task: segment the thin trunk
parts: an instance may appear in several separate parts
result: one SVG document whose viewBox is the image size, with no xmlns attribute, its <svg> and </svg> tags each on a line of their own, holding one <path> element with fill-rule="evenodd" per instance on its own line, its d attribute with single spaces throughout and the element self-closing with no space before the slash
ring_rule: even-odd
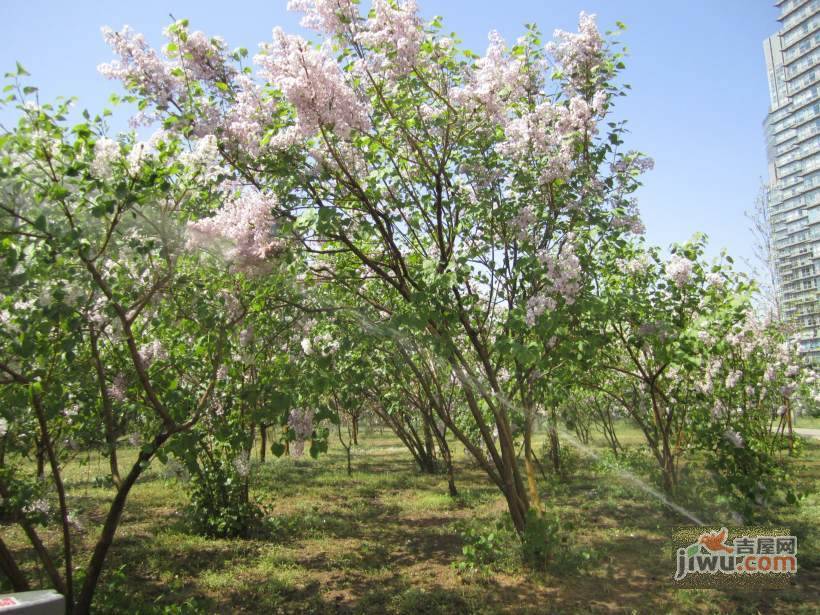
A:
<svg viewBox="0 0 820 615">
<path fill-rule="evenodd" d="M 43 446 L 41 438 L 36 438 L 36 474 L 38 479 L 44 479 L 44 467 L 45 455 Z"/>
<path fill-rule="evenodd" d="M 137 460 L 118 489 L 107 516 L 101 533 L 87 567 L 85 579 L 74 610 L 75 615 L 85 615 L 90 613 L 93 597 L 103 566 L 108 551 L 113 541 L 129 492 L 142 472 L 146 469 L 157 450 L 164 444 L 170 434 L 164 432 L 156 436 L 150 449 L 143 449 L 140 453 Z"/>
<path fill-rule="evenodd" d="M 21 514 L 17 521 L 23 529 L 40 560 L 55 590 L 64 595 L 66 594 L 66 588 L 65 583 L 58 570 L 54 561 L 31 523 Z M 0 495 L 7 501 L 11 499 L 11 495 L 6 485 L 0 481 Z"/>
<path fill-rule="evenodd" d="M 15 561 L 13 556 L 0 535 L 0 569 L 10 581 L 15 592 L 29 591 L 30 587 L 27 580 Z"/>
<path fill-rule="evenodd" d="M 267 426 L 264 424 L 260 424 L 260 437 L 261 441 L 260 452 L 260 462 L 264 464 L 266 460 L 267 438 Z"/>
<path fill-rule="evenodd" d="M 346 445 L 342 436 L 341 425 L 341 420 L 337 424 L 337 432 L 339 441 L 346 453 L 347 471 L 348 476 L 352 475 L 351 453 L 350 449 L 351 438 L 350 429 L 348 426 L 348 442 Z"/>
<path fill-rule="evenodd" d="M 549 428 L 550 456 L 554 471 L 557 473 L 561 471 L 560 442 L 558 433 L 554 424 L 551 424 Z"/>
<path fill-rule="evenodd" d="M 107 390 L 105 369 L 101 360 L 99 352 L 98 336 L 96 332 L 92 330 L 90 337 L 92 354 L 94 362 L 102 403 L 102 409 L 103 421 L 105 429 L 105 436 L 110 468 L 113 482 L 118 487 L 121 481 L 118 466 L 118 462 L 116 444 L 116 436 L 114 424 L 113 404 Z"/>
<path fill-rule="evenodd" d="M 529 494 L 531 507 L 535 509 L 536 513 L 540 514 L 541 510 L 541 503 L 537 485 L 536 470 L 532 446 L 532 434 L 533 420 L 532 413 L 528 411 L 529 415 L 525 422 L 524 439 L 525 463 Z"/>
<path fill-rule="evenodd" d="M 448 444 L 446 440 L 446 426 L 444 432 L 442 434 L 434 423 L 432 428 L 438 442 L 439 449 L 444 462 L 448 478 L 448 492 L 451 497 L 457 497 L 458 493 L 455 482 L 453 462 L 452 461 L 452 455 Z"/>
<path fill-rule="evenodd" d="M 40 395 L 33 390 L 31 395 L 41 432 L 42 443 L 49 461 L 59 502 L 62 528 L 66 589 L 66 600 L 69 612 L 73 603 L 73 570 L 71 541 L 65 490 L 56 454 L 48 430 L 45 411 Z"/>
<path fill-rule="evenodd" d="M 788 431 L 789 449 L 790 454 L 792 454 L 794 449 L 794 440 L 793 423 L 791 407 L 790 401 L 787 397 L 786 402 L 786 411 Z"/>
</svg>

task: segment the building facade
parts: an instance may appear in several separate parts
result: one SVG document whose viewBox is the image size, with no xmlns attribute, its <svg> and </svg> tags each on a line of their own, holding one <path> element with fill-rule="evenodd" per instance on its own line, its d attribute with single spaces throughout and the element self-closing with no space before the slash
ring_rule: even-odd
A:
<svg viewBox="0 0 820 615">
<path fill-rule="evenodd" d="M 782 316 L 794 325 L 802 354 L 812 361 L 820 362 L 820 198 L 820 0 L 782 0 L 775 5 L 780 9 L 781 30 L 763 42 L 770 92 L 770 108 L 765 123 L 765 129 L 769 166 L 768 204 Z"/>
</svg>

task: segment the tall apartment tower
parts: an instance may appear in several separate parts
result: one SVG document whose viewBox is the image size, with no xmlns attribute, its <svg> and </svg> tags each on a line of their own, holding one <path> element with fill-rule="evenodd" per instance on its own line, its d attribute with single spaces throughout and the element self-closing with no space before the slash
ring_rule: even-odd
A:
<svg viewBox="0 0 820 615">
<path fill-rule="evenodd" d="M 763 42 L 767 69 L 771 102 L 765 125 L 769 168 L 768 203 L 782 315 L 794 325 L 801 352 L 807 359 L 820 363 L 820 220 L 820 0 L 781 0 L 775 4 L 780 10 L 781 30 Z"/>
</svg>

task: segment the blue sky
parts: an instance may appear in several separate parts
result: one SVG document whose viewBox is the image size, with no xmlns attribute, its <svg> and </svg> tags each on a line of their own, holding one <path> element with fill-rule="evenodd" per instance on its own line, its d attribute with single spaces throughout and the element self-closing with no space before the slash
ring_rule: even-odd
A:
<svg viewBox="0 0 820 615">
<path fill-rule="evenodd" d="M 629 26 L 624 39 L 631 53 L 623 80 L 634 88 L 628 98 L 618 100 L 618 117 L 629 121 L 628 147 L 648 153 L 657 162 L 638 194 L 649 242 L 663 246 L 689 238 L 697 230 L 709 235 L 712 255 L 725 248 L 738 260 L 752 257 L 752 241 L 744 211 L 751 209 L 767 169 L 762 124 L 768 105 L 768 92 L 761 42 L 778 28 L 773 0 L 688 0 L 684 2 L 661 2 L 657 0 L 418 0 L 424 16 L 443 15 L 446 30 L 456 32 L 468 47 L 483 54 L 489 29 L 497 29 L 510 41 L 522 33 L 524 23 L 537 23 L 547 35 L 555 28 L 575 29 L 580 10 L 596 13 L 602 30 L 609 29 L 619 19 Z M 5 73 L 18 59 L 28 69 L 44 100 L 60 95 L 78 95 L 81 107 L 97 112 L 117 85 L 100 78 L 95 66 L 112 58 L 98 31 L 103 24 L 118 28 L 127 23 L 158 45 L 170 15 L 190 18 L 192 28 L 224 36 L 231 46 L 244 46 L 254 51 L 258 42 L 269 39 L 272 27 L 279 24 L 289 31 L 298 31 L 298 15 L 285 11 L 287 0 L 232 0 L 228 3 L 187 0 L 142 0 L 135 2 L 91 0 L 28 0 L 24 2 L 4 2 L 0 12 L 0 68 Z M 125 127 L 124 110 L 113 126 Z M 0 120 L 7 122 L 10 116 L 3 111 Z"/>
</svg>

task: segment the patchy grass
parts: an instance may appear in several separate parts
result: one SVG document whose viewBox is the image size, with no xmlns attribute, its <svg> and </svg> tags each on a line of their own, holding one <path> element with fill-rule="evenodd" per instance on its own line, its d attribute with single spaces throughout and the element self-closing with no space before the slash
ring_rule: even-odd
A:
<svg viewBox="0 0 820 615">
<path fill-rule="evenodd" d="M 542 573 L 521 566 L 511 534 L 498 547 L 498 561 L 480 572 L 459 571 L 453 564 L 461 561 L 465 528 L 495 527 L 506 511 L 502 498 L 456 446 L 458 498 L 448 497 L 446 477 L 421 475 L 396 438 L 374 432 L 362 434 L 362 444 L 354 451 L 352 476 L 346 475 L 344 450 L 336 446 L 320 459 L 275 459 L 253 464 L 253 495 L 262 498 L 269 513 L 265 537 L 243 540 L 210 540 L 191 534 L 181 513 L 187 501 L 184 488 L 161 463 L 155 463 L 135 486 L 101 581 L 96 612 L 163 613 L 487 613 L 735 613 L 814 613 L 819 609 L 820 497 L 816 484 L 820 473 L 820 441 L 806 442 L 806 460 L 802 472 L 808 494 L 799 510 L 774 513 L 772 522 L 789 526 L 798 535 L 800 572 L 795 585 L 787 590 L 743 594 L 710 590 L 676 590 L 671 583 L 673 567 L 668 540 L 673 527 L 689 523 L 629 482 L 621 480 L 608 461 L 603 441 L 592 439 L 589 455 L 579 452 L 569 478 L 544 477 L 543 498 L 572 532 L 573 548 L 591 555 L 583 566 L 554 567 Z M 103 460 L 88 458 L 66 468 L 70 505 L 86 529 L 77 548 L 83 562 L 93 545 L 111 489 L 100 485 L 107 469 Z M 685 506 L 709 522 L 732 524 L 719 507 L 694 493 L 685 494 Z M 3 536 L 26 560 L 26 569 L 40 582 L 19 528 L 3 526 Z M 638 447 L 641 433 L 624 425 L 619 435 L 625 444 Z M 55 527 L 42 532 L 55 551 L 59 540 Z M 646 478 L 639 453 L 630 465 L 637 476 Z M 122 467 L 135 459 L 134 450 L 123 450 Z"/>
<path fill-rule="evenodd" d="M 804 416 L 800 416 L 795 419 L 794 423 L 794 427 L 801 428 L 820 429 L 820 417 Z"/>
</svg>

